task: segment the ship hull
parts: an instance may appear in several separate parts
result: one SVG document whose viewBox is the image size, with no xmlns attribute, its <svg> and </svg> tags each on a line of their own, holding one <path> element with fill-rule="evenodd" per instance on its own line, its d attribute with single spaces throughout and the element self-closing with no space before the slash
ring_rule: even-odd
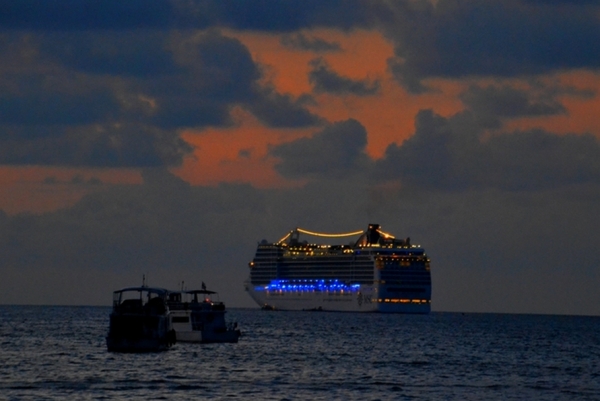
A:
<svg viewBox="0 0 600 401">
<path fill-rule="evenodd" d="M 303 291 L 291 292 L 269 291 L 260 286 L 256 287 L 247 282 L 246 289 L 251 297 L 261 308 L 271 310 L 308 311 L 364 312 L 419 314 L 426 314 L 430 312 L 430 302 L 425 300 L 417 302 L 410 300 L 402 302 L 381 297 L 380 294 L 385 294 L 385 288 L 372 286 L 361 286 L 354 291 L 342 292 L 318 291 Z"/>
</svg>

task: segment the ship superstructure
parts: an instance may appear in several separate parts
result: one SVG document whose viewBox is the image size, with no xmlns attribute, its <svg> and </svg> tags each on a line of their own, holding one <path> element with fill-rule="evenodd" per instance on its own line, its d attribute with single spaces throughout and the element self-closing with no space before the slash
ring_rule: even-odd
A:
<svg viewBox="0 0 600 401">
<path fill-rule="evenodd" d="M 405 313 L 429 313 L 431 301 L 431 286 L 430 261 L 422 247 L 410 244 L 410 238 L 398 239 L 382 230 L 378 224 L 370 224 L 367 230 L 341 234 L 323 234 L 296 228 L 276 243 L 263 240 L 258 245 L 254 259 L 249 263 L 250 276 L 245 286 L 250 295 L 262 308 L 281 310 L 316 310 Z M 315 237 L 327 237 L 331 238 L 359 236 L 357 240 L 345 245 L 315 244 L 300 240 L 300 234 Z"/>
</svg>

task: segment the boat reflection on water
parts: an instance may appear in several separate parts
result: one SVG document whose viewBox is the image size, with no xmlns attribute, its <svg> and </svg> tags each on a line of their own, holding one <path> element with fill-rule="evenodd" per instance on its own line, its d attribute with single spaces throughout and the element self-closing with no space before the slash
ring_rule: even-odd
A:
<svg viewBox="0 0 600 401">
<path fill-rule="evenodd" d="M 167 302 L 168 291 L 164 289 L 143 286 L 139 287 L 129 287 L 113 292 L 113 307 L 110 317 L 109 331 L 106 339 L 108 351 L 115 352 L 154 352 L 168 350 L 176 341 L 175 333 L 172 327 L 170 312 Z"/>
<path fill-rule="evenodd" d="M 224 303 L 212 299 L 217 297 L 217 293 L 204 288 L 200 290 L 182 291 L 170 291 L 168 295 L 168 306 L 170 310 L 171 322 L 176 334 L 176 341 L 181 342 L 220 343 L 237 343 L 241 333 L 236 323 L 226 323 L 225 318 L 226 311 Z"/>
</svg>

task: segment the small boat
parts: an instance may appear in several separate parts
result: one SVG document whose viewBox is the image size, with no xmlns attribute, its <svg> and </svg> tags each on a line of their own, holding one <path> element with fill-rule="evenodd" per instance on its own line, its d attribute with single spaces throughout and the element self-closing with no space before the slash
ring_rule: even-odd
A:
<svg viewBox="0 0 600 401">
<path fill-rule="evenodd" d="M 167 302 L 168 291 L 164 289 L 142 286 L 140 287 L 130 287 L 119 290 L 113 292 L 113 307 L 110 317 L 109 331 L 106 338 L 108 351 L 113 352 L 154 352 L 167 350 L 175 343 L 176 339 L 171 323 L 171 317 Z"/>
<path fill-rule="evenodd" d="M 211 298 L 218 293 L 204 289 L 199 290 L 183 291 L 170 291 L 168 295 L 168 304 L 171 315 L 171 322 L 176 334 L 176 341 L 181 342 L 214 343 L 237 343 L 241 333 L 237 326 L 237 323 L 226 323 L 225 318 L 225 306 L 223 302 L 215 301 Z"/>
</svg>

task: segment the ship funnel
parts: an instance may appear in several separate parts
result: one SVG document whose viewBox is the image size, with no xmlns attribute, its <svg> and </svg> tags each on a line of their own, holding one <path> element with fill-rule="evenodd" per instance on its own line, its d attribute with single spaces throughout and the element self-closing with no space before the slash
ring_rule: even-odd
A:
<svg viewBox="0 0 600 401">
<path fill-rule="evenodd" d="M 380 240 L 381 236 L 379 229 L 381 225 L 377 224 L 369 224 L 368 228 L 360 237 L 356 242 L 355 246 L 359 247 L 360 246 L 367 246 L 373 244 L 378 244 Z"/>
<path fill-rule="evenodd" d="M 379 229 L 380 225 L 378 224 L 370 224 L 368 229 L 366 233 L 367 236 L 367 240 L 368 244 L 375 244 L 379 243 L 379 240 L 381 236 L 379 232 Z"/>
</svg>

